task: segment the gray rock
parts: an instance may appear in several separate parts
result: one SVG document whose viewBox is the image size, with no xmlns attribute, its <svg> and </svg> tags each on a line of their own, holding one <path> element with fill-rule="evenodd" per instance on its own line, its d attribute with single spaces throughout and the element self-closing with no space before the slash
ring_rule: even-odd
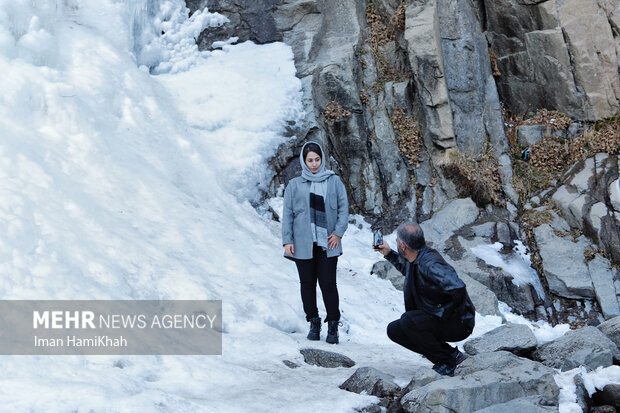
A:
<svg viewBox="0 0 620 413">
<path fill-rule="evenodd" d="M 557 236 L 550 224 L 543 224 L 533 230 L 543 263 L 544 272 L 551 292 L 557 295 L 568 298 L 593 298 L 595 294 L 586 264 L 583 260 L 585 250 L 590 245 L 584 237 L 580 236 L 577 243 L 567 238 Z"/>
<path fill-rule="evenodd" d="M 509 225 L 511 228 L 512 234 L 514 234 L 515 239 L 522 239 L 522 232 L 519 226 L 520 225 L 513 221 L 511 221 L 510 220 Z"/>
<path fill-rule="evenodd" d="M 399 401 L 397 400 L 396 400 L 388 406 L 386 413 L 405 413 L 405 412 L 402 408 Z"/>
<path fill-rule="evenodd" d="M 430 2 L 409 4 L 406 9 L 406 25 L 404 37 L 407 42 L 409 61 L 416 85 L 416 89 L 422 91 L 420 97 L 426 120 L 428 132 L 433 142 L 440 147 L 445 149 L 456 146 L 453 121 L 441 52 L 441 40 L 438 28 L 438 13 L 436 0 Z"/>
<path fill-rule="evenodd" d="M 612 27 L 615 23 L 608 17 L 614 14 L 603 10 L 605 2 L 590 2 L 568 1 L 564 2 L 498 0 L 485 2 L 487 31 L 490 47 L 497 56 L 497 66 L 502 75 L 498 77 L 498 91 L 503 101 L 514 114 L 541 108 L 556 109 L 574 118 L 592 120 L 602 118 L 618 111 L 620 92 L 617 73 L 618 58 L 602 59 L 596 56 L 605 56 L 607 52 L 614 56 L 616 47 Z M 595 31 L 597 35 L 586 34 Z"/>
<path fill-rule="evenodd" d="M 402 394 L 406 394 L 414 390 L 422 387 L 432 382 L 444 378 L 432 369 L 425 367 L 419 367 L 414 371 L 410 381 L 408 384 L 403 390 Z"/>
<path fill-rule="evenodd" d="M 447 204 L 441 211 L 435 213 L 431 219 L 420 224 L 424 232 L 425 239 L 434 245 L 432 246 L 440 251 L 445 241 L 452 236 L 455 231 L 474 222 L 478 216 L 479 212 L 478 208 L 474 202 L 469 198 L 463 199 L 456 199 Z"/>
<path fill-rule="evenodd" d="M 595 327 L 588 326 L 577 330 L 573 330 L 568 332 L 563 336 L 540 347 L 533 354 L 534 358 L 540 361 L 547 366 L 560 369 L 566 371 L 580 366 L 584 366 L 589 369 L 594 369 L 600 366 L 607 367 L 612 365 L 614 358 L 617 359 L 620 353 L 616 344 L 604 335 L 600 330 Z"/>
<path fill-rule="evenodd" d="M 531 125 L 525 124 L 519 126 L 517 132 L 517 141 L 519 145 L 528 146 L 534 145 L 542 140 L 544 136 L 547 131 L 547 127 L 544 125 Z"/>
<path fill-rule="evenodd" d="M 568 138 L 572 139 L 576 139 L 575 138 L 586 130 L 586 128 L 582 122 L 572 122 L 569 127 L 567 131 Z"/>
<path fill-rule="evenodd" d="M 288 367 L 292 369 L 300 367 L 300 365 L 289 360 L 283 360 L 283 363 Z"/>
<path fill-rule="evenodd" d="M 206 6 L 210 12 L 218 12 L 228 17 L 230 21 L 222 26 L 215 28 L 206 28 L 197 39 L 197 44 L 201 50 L 210 49 L 214 41 L 222 41 L 234 36 L 239 38 L 239 42 L 250 40 L 260 44 L 283 40 L 281 33 L 277 30 L 272 11 L 277 2 L 276 0 L 254 0 L 250 1 L 244 0 L 188 0 L 186 4 L 192 13 Z"/>
<path fill-rule="evenodd" d="M 396 106 L 405 108 L 411 106 L 411 102 L 409 98 L 410 94 L 410 80 L 400 82 L 395 82 L 392 87 L 392 89 L 394 104 Z"/>
<path fill-rule="evenodd" d="M 518 398 L 505 403 L 496 404 L 480 410 L 476 410 L 476 413 L 506 413 L 510 412 L 529 413 L 558 412 L 558 406 L 554 405 L 548 405 L 550 402 L 538 396 L 532 396 L 528 397 Z"/>
<path fill-rule="evenodd" d="M 512 203 L 507 201 L 506 208 L 510 215 L 510 219 L 513 220 L 516 218 L 518 210 L 516 206 Z"/>
<path fill-rule="evenodd" d="M 356 370 L 356 372 L 343 383 L 339 387 L 344 390 L 360 394 L 364 392 L 368 394 L 380 397 L 388 397 L 393 395 L 400 391 L 400 387 L 394 383 L 394 377 L 371 367 L 363 367 Z"/>
<path fill-rule="evenodd" d="M 589 413 L 616 413 L 617 411 L 613 406 L 605 405 L 601 406 L 595 406 L 591 408 Z"/>
<path fill-rule="evenodd" d="M 551 369 L 533 361 L 521 358 L 509 353 L 501 352 L 485 353 L 471 357 L 463 362 L 457 370 L 458 376 L 434 381 L 422 387 L 405 394 L 401 400 L 401 404 L 406 412 L 423 412 L 440 411 L 471 412 L 519 398 L 531 396 L 537 396 L 556 404 L 559 393 L 559 389 L 553 378 L 555 372 Z"/>
<path fill-rule="evenodd" d="M 517 355 L 526 355 L 532 352 L 537 346 L 537 340 L 530 328 L 521 324 L 513 324 L 509 323 L 490 331 L 479 337 L 467 341 L 464 345 L 464 349 L 468 354 L 473 355 L 485 352 L 491 352 L 503 350 L 508 351 Z"/>
<path fill-rule="evenodd" d="M 380 405 L 375 404 L 373 405 L 367 406 L 361 409 L 357 409 L 355 410 L 356 412 L 365 413 L 382 413 L 383 411 Z"/>
<path fill-rule="evenodd" d="M 496 300 L 500 300 L 511 306 L 515 312 L 524 315 L 534 315 L 536 304 L 540 301 L 534 288 L 527 284 L 518 287 L 513 281 L 513 277 L 502 269 L 495 267 L 486 264 L 471 253 L 471 249 L 481 244 L 488 244 L 489 241 L 481 238 L 476 238 L 469 240 L 459 236 L 458 239 L 459 243 L 466 252 L 461 259 L 455 262 L 449 261 L 452 266 L 458 269 L 460 275 L 465 274 L 482 284 L 494 294 Z M 477 305 L 475 301 L 473 305 Z"/>
<path fill-rule="evenodd" d="M 471 230 L 472 230 L 476 237 L 480 237 L 489 238 L 489 239 L 494 236 L 496 223 L 494 222 L 487 222 L 482 224 L 471 226 Z"/>
<path fill-rule="evenodd" d="M 583 213 L 583 207 L 587 199 L 585 195 L 582 194 L 573 188 L 563 185 L 556 191 L 552 197 L 552 200 L 561 208 L 563 217 L 564 217 L 572 227 L 580 228 L 584 227 L 581 220 Z"/>
<path fill-rule="evenodd" d="M 466 285 L 468 294 L 478 313 L 482 315 L 499 315 L 498 300 L 496 295 L 488 288 L 468 275 L 464 272 L 459 272 L 459 276 Z"/>
<path fill-rule="evenodd" d="M 503 222 L 497 222 L 496 232 L 498 241 L 504 245 L 504 247 L 511 248 L 515 247 L 514 238 L 513 234 L 511 232 L 510 227 L 507 223 Z"/>
<path fill-rule="evenodd" d="M 611 268 L 609 261 L 598 254 L 596 254 L 595 258 L 587 264 L 588 269 L 596 295 L 597 300 L 600 306 L 605 319 L 609 319 L 620 315 L 620 308 L 618 304 L 617 293 L 614 284 L 614 275 L 615 271 Z"/>
<path fill-rule="evenodd" d="M 471 2 L 455 2 L 447 0 L 437 0 L 437 24 L 441 38 L 441 52 L 444 62 L 450 62 L 443 68 L 453 116 L 453 123 L 458 149 L 471 154 L 480 154 L 485 142 L 478 137 L 485 136 L 490 138 L 492 148 L 498 150 L 495 156 L 501 155 L 507 147 L 497 91 L 491 68 L 487 42 Z"/>
<path fill-rule="evenodd" d="M 601 246 L 611 257 L 614 262 L 620 262 L 620 214 L 615 214 L 615 219 L 613 215 L 608 215 L 601 218 L 601 229 L 599 233 L 599 237 L 601 241 Z"/>
<path fill-rule="evenodd" d="M 528 284 L 524 284 L 520 286 L 516 285 L 513 281 L 513 277 L 502 269 L 494 267 L 488 266 L 483 270 L 481 269 L 476 272 L 469 274 L 493 292 L 497 299 L 509 305 L 515 313 L 523 315 L 533 315 L 535 312 L 535 308 L 541 301 L 534 287 Z"/>
<path fill-rule="evenodd" d="M 593 400 L 596 404 L 600 405 L 604 405 L 613 406 L 616 410 L 620 410 L 620 384 L 609 384 L 604 387 L 602 391 L 597 391 L 593 396 Z"/>
<path fill-rule="evenodd" d="M 392 381 L 382 380 L 378 380 L 375 384 L 372 389 L 371 394 L 381 398 L 389 397 L 393 397 L 402 389 Z"/>
<path fill-rule="evenodd" d="M 618 179 L 617 179 L 612 182 L 609 185 L 608 191 L 613 208 L 617 213 L 620 213 L 620 180 Z"/>
<path fill-rule="evenodd" d="M 387 92 L 379 95 L 377 99 L 377 104 L 374 108 L 373 124 L 376 139 L 371 140 L 372 149 L 371 154 L 379 153 L 380 157 L 376 161 L 378 170 L 386 190 L 388 206 L 397 204 L 407 191 L 409 186 L 409 172 L 397 145 L 395 143 L 395 137 L 393 128 L 387 106 L 387 95 L 391 96 L 392 88 L 386 86 Z"/>
<path fill-rule="evenodd" d="M 604 335 L 610 339 L 620 348 L 620 317 L 614 317 L 598 325 L 597 327 Z"/>
<path fill-rule="evenodd" d="M 620 260 L 620 216 L 607 207 L 614 196 L 615 187 L 607 184 L 618 179 L 618 156 L 600 153 L 592 157 L 575 163 L 566 174 L 562 185 L 556 190 L 552 197 L 553 201 L 559 208 L 562 215 L 570 225 L 570 227 L 583 231 L 584 235 L 593 241 L 615 261 Z"/>
<path fill-rule="evenodd" d="M 600 235 L 602 227 L 602 221 L 609 213 L 608 209 L 604 202 L 598 202 L 591 206 L 589 213 L 586 218 L 588 223 L 591 227 L 594 233 L 592 236 L 597 243 L 601 244 L 602 242 L 600 238 Z"/>
<path fill-rule="evenodd" d="M 394 268 L 394 266 L 387 261 L 383 260 L 375 263 L 371 271 L 371 274 L 375 274 L 382 279 L 386 279 L 391 282 L 394 287 L 398 290 L 403 291 L 405 277 L 399 271 Z"/>
<path fill-rule="evenodd" d="M 328 368 L 346 367 L 348 368 L 354 366 L 355 362 L 348 357 L 338 353 L 316 349 L 306 348 L 299 351 L 303 355 L 305 363 L 312 365 Z"/>
<path fill-rule="evenodd" d="M 483 32 L 483 28 L 474 5 L 470 2 L 457 2 L 449 0 L 437 0 L 437 29 L 441 37 L 441 53 L 444 62 L 448 62 L 444 67 L 444 74 L 449 97 L 453 120 L 453 128 L 459 150 L 474 155 L 480 154 L 485 143 L 479 136 L 485 136 L 489 139 L 490 147 L 500 166 L 499 171 L 505 193 L 510 200 L 517 202 L 518 198 L 512 186 L 512 175 L 511 158 L 507 155 L 508 147 L 503 125 L 503 121 L 496 84 L 492 74 L 487 40 Z M 427 2 L 426 7 L 433 3 Z"/>
<path fill-rule="evenodd" d="M 583 412 L 588 412 L 591 405 L 591 399 L 589 393 L 586 389 L 582 374 L 575 375 L 573 380 L 575 385 L 575 391 L 577 403 L 581 408 Z"/>
</svg>

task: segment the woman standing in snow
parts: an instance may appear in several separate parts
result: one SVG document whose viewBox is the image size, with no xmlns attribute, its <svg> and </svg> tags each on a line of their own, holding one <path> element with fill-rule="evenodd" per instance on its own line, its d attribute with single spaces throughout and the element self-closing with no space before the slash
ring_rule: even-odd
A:
<svg viewBox="0 0 620 413">
<path fill-rule="evenodd" d="M 318 279 L 327 313 L 325 321 L 328 325 L 327 343 L 338 344 L 338 326 L 340 318 L 339 301 L 336 280 L 337 259 L 342 253 L 341 239 L 348 225 L 348 202 L 345 188 L 341 180 L 333 171 L 325 169 L 322 147 L 316 142 L 307 142 L 303 147 L 299 157 L 303 173 L 290 181 L 285 190 L 282 224 L 282 235 L 285 257 L 294 260 L 297 266 L 301 285 L 301 295 L 306 318 L 310 323 L 309 340 L 320 340 L 321 322 L 316 303 L 316 285 Z"/>
</svg>

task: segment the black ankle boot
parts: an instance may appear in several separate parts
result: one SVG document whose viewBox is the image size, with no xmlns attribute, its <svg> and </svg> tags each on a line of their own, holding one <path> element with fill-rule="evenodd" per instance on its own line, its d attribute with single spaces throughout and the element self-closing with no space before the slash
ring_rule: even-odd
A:
<svg viewBox="0 0 620 413">
<path fill-rule="evenodd" d="M 309 332 L 307 336 L 307 339 L 311 340 L 316 341 L 320 340 L 321 322 L 321 320 L 319 317 L 315 317 L 310 319 L 310 328 Z"/>
<path fill-rule="evenodd" d="M 326 339 L 326 342 L 331 344 L 335 344 L 339 343 L 339 338 L 338 331 L 339 321 L 328 321 L 328 331 Z"/>
</svg>

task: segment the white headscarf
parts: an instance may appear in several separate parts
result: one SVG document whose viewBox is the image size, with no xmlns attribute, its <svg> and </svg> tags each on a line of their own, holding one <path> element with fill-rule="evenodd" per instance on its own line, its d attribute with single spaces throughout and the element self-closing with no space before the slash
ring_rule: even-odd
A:
<svg viewBox="0 0 620 413">
<path fill-rule="evenodd" d="M 302 169 L 302 177 L 309 181 L 316 182 L 320 182 L 325 180 L 330 176 L 336 174 L 331 170 L 325 169 L 325 154 L 321 145 L 316 142 L 309 141 L 304 144 L 300 153 L 300 161 Z M 312 143 L 316 144 L 320 148 L 321 152 L 321 165 L 316 173 L 312 173 L 306 164 L 303 153 L 306 146 Z"/>
</svg>

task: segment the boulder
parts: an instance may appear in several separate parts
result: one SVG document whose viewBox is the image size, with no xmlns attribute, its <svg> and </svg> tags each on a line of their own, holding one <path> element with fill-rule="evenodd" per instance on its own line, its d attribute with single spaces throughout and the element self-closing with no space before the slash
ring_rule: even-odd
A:
<svg viewBox="0 0 620 413">
<path fill-rule="evenodd" d="M 583 206 L 585 203 L 588 195 L 583 194 L 575 189 L 574 187 L 569 187 L 565 185 L 561 185 L 557 190 L 552 197 L 552 199 L 561 209 L 564 217 L 572 227 L 581 228 L 583 225 L 580 219 L 583 213 Z"/>
<path fill-rule="evenodd" d="M 598 391 L 593 394 L 593 402 L 598 405 L 604 405 L 613 406 L 616 410 L 620 410 L 620 384 L 607 384 L 603 389 Z"/>
<path fill-rule="evenodd" d="M 549 406 L 549 401 L 537 396 L 532 396 L 528 397 L 518 398 L 505 403 L 496 404 L 483 409 L 477 410 L 476 413 L 505 413 L 509 412 L 530 413 L 558 412 L 558 406 L 553 404 Z"/>
<path fill-rule="evenodd" d="M 371 274 L 375 274 L 382 279 L 386 279 L 391 282 L 394 287 L 398 290 L 402 291 L 404 286 L 404 282 L 405 278 L 402 273 L 395 269 L 393 265 L 386 260 L 382 260 L 375 263 L 372 268 Z"/>
<path fill-rule="evenodd" d="M 537 340 L 530 328 L 525 325 L 509 323 L 490 331 L 479 337 L 469 340 L 464 344 L 464 348 L 467 353 L 471 355 L 487 352 L 491 352 L 503 350 L 508 351 L 517 355 L 527 355 L 533 351 L 537 345 Z"/>
<path fill-rule="evenodd" d="M 389 397 L 394 395 L 400 391 L 400 387 L 394 383 L 394 377 L 371 367 L 363 367 L 356 370 L 356 372 L 343 383 L 339 387 L 344 390 L 360 394 L 364 392 L 367 394 L 382 397 Z"/>
<path fill-rule="evenodd" d="M 479 214 L 479 210 L 475 203 L 468 197 L 463 199 L 456 199 L 450 202 L 441 210 L 435 213 L 431 219 L 423 222 L 420 225 L 423 229 L 426 241 L 436 249 L 441 250 L 445 241 L 452 236 L 454 232 L 461 228 L 474 222 Z"/>
<path fill-rule="evenodd" d="M 600 306 L 605 319 L 609 319 L 620 315 L 620 308 L 618 304 L 617 294 L 614 283 L 615 271 L 610 265 L 609 261 L 597 253 L 593 259 L 587 263 L 588 269 L 596 295 L 597 300 Z"/>
<path fill-rule="evenodd" d="M 351 367 L 355 365 L 355 362 L 346 356 L 338 353 L 316 349 L 306 348 L 299 351 L 304 356 L 304 361 L 308 364 L 326 368 Z"/>
<path fill-rule="evenodd" d="M 485 353 L 471 357 L 463 362 L 457 370 L 458 377 L 446 378 L 429 383 L 404 395 L 400 402 L 405 412 L 418 412 L 441 411 L 472 412 L 494 405 L 529 396 L 537 396 L 557 405 L 559 389 L 553 377 L 555 372 L 551 369 L 533 361 L 521 358 L 507 352 Z"/>
<path fill-rule="evenodd" d="M 590 409 L 590 413 L 616 413 L 617 411 L 613 406 L 605 405 L 601 406 L 595 406 Z"/>
<path fill-rule="evenodd" d="M 402 394 L 406 394 L 414 390 L 422 387 L 429 383 L 444 378 L 440 375 L 431 368 L 423 367 L 418 367 L 414 372 L 407 386 L 403 389 Z"/>
<path fill-rule="evenodd" d="M 486 238 L 491 239 L 496 232 L 496 222 L 486 222 L 481 224 L 471 226 L 470 228 L 476 237 Z"/>
<path fill-rule="evenodd" d="M 583 377 L 581 373 L 575 375 L 573 379 L 575 386 L 575 392 L 577 403 L 581 408 L 583 412 L 588 412 L 592 403 L 592 401 L 588 391 L 585 385 Z"/>
<path fill-rule="evenodd" d="M 533 230 L 543 263 L 544 273 L 548 283 L 550 292 L 566 298 L 594 298 L 594 291 L 587 267 L 583 259 L 585 250 L 591 246 L 584 236 L 580 236 L 575 243 L 568 238 L 558 236 L 550 224 L 542 224 Z"/>
<path fill-rule="evenodd" d="M 557 339 L 545 344 L 540 347 L 533 353 L 533 357 L 547 366 L 560 369 L 566 371 L 580 366 L 584 366 L 589 369 L 595 369 L 600 366 L 607 367 L 613 364 L 613 360 L 619 357 L 620 353 L 616 344 L 604 335 L 600 330 L 595 327 L 588 326 L 577 330 L 572 330 Z"/>
<path fill-rule="evenodd" d="M 383 410 L 382 409 L 380 405 L 374 404 L 373 405 L 367 406 L 363 408 L 359 409 L 355 409 L 355 412 L 364 413 L 382 413 Z"/>
<path fill-rule="evenodd" d="M 597 328 L 607 337 L 612 341 L 620 348 L 620 317 L 614 317 L 598 325 Z"/>
<path fill-rule="evenodd" d="M 572 228 L 579 229 L 609 255 L 614 261 L 620 261 L 620 214 L 614 213 L 613 200 L 617 196 L 615 191 L 620 191 L 617 187 L 618 173 L 618 156 L 600 153 L 595 156 L 575 163 L 566 174 L 561 186 L 556 190 L 552 197 L 553 201 L 559 208 L 563 216 Z"/>
<path fill-rule="evenodd" d="M 524 315 L 533 315 L 536 310 L 536 305 L 541 301 L 538 296 L 534 287 L 529 284 L 518 285 L 513 282 L 514 277 L 503 268 L 489 265 L 472 253 L 472 249 L 482 245 L 488 245 L 490 240 L 482 238 L 476 237 L 470 240 L 458 235 L 458 242 L 464 250 L 463 256 L 458 262 L 450 263 L 456 268 L 458 268 L 459 274 L 465 274 L 482 284 L 496 296 L 496 299 L 507 303 L 516 313 Z M 519 259 L 514 256 L 506 259 Z"/>
<path fill-rule="evenodd" d="M 620 179 L 616 179 L 609 184 L 608 191 L 611 203 L 615 212 L 620 214 Z"/>
<path fill-rule="evenodd" d="M 192 13 L 206 6 L 210 12 L 217 12 L 226 16 L 230 20 L 223 25 L 215 28 L 207 28 L 200 34 L 196 42 L 201 50 L 211 50 L 213 42 L 220 41 L 225 41 L 232 37 L 237 37 L 239 42 L 250 40 L 260 44 L 282 40 L 282 34 L 277 30 L 272 11 L 277 2 L 277 0 L 186 0 L 186 4 Z"/>
<path fill-rule="evenodd" d="M 510 226 L 505 222 L 498 222 L 496 226 L 496 234 L 498 242 L 502 243 L 505 248 L 512 248 L 515 246 L 514 239 L 517 237 L 511 231 Z"/>
<path fill-rule="evenodd" d="M 488 288 L 465 273 L 463 272 L 459 272 L 459 276 L 466 285 L 467 291 L 477 312 L 482 315 L 499 315 L 498 300 L 496 295 Z"/>
<path fill-rule="evenodd" d="M 533 125 L 525 124 L 519 126 L 517 130 L 517 141 L 519 145 L 526 146 L 531 146 L 541 141 L 547 131 L 547 127 L 544 125 L 531 124 Z"/>
</svg>

